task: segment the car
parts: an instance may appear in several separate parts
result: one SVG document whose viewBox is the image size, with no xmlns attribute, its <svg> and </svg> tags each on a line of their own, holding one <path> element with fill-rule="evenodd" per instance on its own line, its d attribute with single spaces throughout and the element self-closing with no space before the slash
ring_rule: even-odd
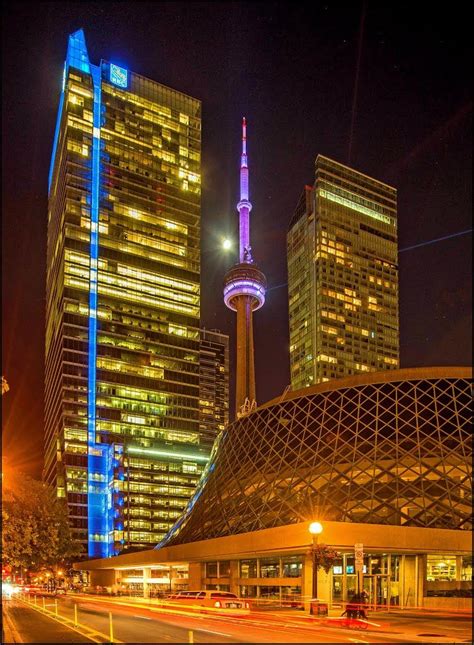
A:
<svg viewBox="0 0 474 645">
<path fill-rule="evenodd" d="M 250 604 L 244 599 L 239 598 L 236 594 L 230 592 L 214 590 L 199 590 L 197 591 L 181 591 L 170 595 L 165 599 L 165 603 L 177 604 L 190 609 L 202 611 L 208 611 L 211 613 L 224 613 L 228 615 L 241 616 L 250 614 Z"/>
</svg>

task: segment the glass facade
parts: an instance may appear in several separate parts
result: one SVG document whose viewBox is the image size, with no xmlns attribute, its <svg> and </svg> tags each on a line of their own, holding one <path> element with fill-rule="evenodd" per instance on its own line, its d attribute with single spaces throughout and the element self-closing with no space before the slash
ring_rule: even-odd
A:
<svg viewBox="0 0 474 645">
<path fill-rule="evenodd" d="M 203 479 L 180 520 L 160 546 L 186 543 L 305 522 L 317 516 L 320 520 L 427 528 L 472 529 L 471 498 L 471 429 L 472 403 L 470 371 L 464 368 L 418 368 L 363 375 L 321 384 L 285 395 L 228 425 L 216 442 Z M 253 578 L 255 563 L 242 561 L 242 577 Z M 276 565 L 268 562 L 264 570 L 270 578 L 276 570 Z"/>
<path fill-rule="evenodd" d="M 89 556 L 107 556 L 126 548 L 154 544 L 169 530 L 193 491 L 210 452 L 200 433 L 199 384 L 201 105 L 197 100 L 102 60 L 98 67 L 89 62 L 82 30 L 70 36 L 51 164 L 48 213 L 45 428 L 45 479 L 56 486 L 59 495 L 67 498 L 75 536 L 88 546 Z"/>
<path fill-rule="evenodd" d="M 396 189 L 336 162 L 319 155 L 316 160 L 316 179 L 313 187 L 306 186 L 290 223 L 287 239 L 291 385 L 294 390 L 321 382 L 354 374 L 399 368 L 398 266 Z"/>
<path fill-rule="evenodd" d="M 200 399 L 199 403 L 200 409 L 200 435 L 212 445 L 216 435 L 222 431 L 229 421 L 229 336 L 221 333 L 217 330 L 200 329 Z"/>
</svg>

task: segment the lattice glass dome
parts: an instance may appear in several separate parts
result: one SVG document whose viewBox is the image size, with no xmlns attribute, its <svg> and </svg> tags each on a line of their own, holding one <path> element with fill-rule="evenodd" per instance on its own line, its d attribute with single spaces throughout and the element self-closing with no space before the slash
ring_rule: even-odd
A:
<svg viewBox="0 0 474 645">
<path fill-rule="evenodd" d="M 424 368 L 390 371 L 341 379 L 291 393 L 262 407 L 229 425 L 216 441 L 210 460 L 196 491 L 187 508 L 160 546 L 189 542 L 307 521 L 315 517 L 325 520 L 454 529 L 471 529 L 471 481 L 471 370 L 464 368 Z"/>
</svg>

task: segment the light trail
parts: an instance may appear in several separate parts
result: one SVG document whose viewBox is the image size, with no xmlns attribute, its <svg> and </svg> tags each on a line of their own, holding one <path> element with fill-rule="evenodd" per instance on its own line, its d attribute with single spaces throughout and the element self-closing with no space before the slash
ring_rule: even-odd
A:
<svg viewBox="0 0 474 645">
<path fill-rule="evenodd" d="M 410 250 L 433 244 L 441 241 L 472 233 L 473 229 L 467 229 L 467 230 L 455 233 L 438 238 L 407 247 L 399 250 L 399 253 Z"/>
</svg>

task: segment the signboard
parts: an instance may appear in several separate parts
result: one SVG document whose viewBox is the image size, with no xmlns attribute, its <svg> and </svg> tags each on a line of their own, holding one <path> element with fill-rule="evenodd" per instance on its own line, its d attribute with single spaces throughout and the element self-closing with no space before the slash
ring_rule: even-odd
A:
<svg viewBox="0 0 474 645">
<path fill-rule="evenodd" d="M 114 64 L 110 64 L 109 74 L 110 82 L 119 87 L 126 89 L 128 85 L 128 70 L 122 68 Z"/>
<path fill-rule="evenodd" d="M 355 559 L 355 565 L 356 571 L 362 571 L 363 567 L 364 552 L 363 551 L 363 544 L 359 543 L 358 543 L 354 545 Z"/>
</svg>

